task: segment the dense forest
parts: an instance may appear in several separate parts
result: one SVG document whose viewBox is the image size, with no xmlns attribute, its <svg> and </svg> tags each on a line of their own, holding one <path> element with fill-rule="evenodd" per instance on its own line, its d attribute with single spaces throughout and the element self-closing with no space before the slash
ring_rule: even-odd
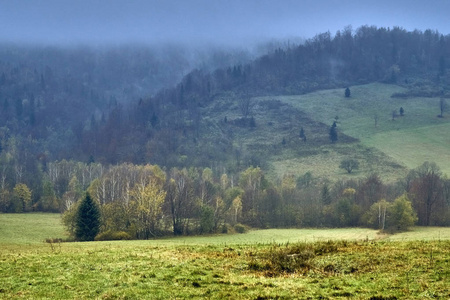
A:
<svg viewBox="0 0 450 300">
<path fill-rule="evenodd" d="M 249 53 L 241 52 L 228 55 L 223 51 L 215 51 L 204 55 L 204 63 L 191 70 L 193 63 L 180 52 L 164 50 L 157 54 L 149 47 L 125 47 L 112 49 L 31 47 L 8 45 L 0 46 L 0 210 L 6 212 L 39 211 L 66 211 L 65 222 L 70 225 L 78 202 L 86 189 L 100 205 L 102 213 L 102 232 L 125 232 L 132 237 L 143 238 L 170 233 L 179 234 L 206 233 L 228 229 L 225 224 L 244 224 L 257 227 L 304 226 L 346 226 L 401 227 L 402 216 L 385 220 L 386 211 L 406 212 L 411 204 L 413 208 L 408 216 L 422 225 L 450 225 L 450 183 L 433 163 L 426 163 L 412 172 L 401 182 L 385 183 L 376 174 L 363 180 L 329 182 L 309 174 L 287 175 L 276 182 L 270 182 L 264 175 L 264 157 L 250 149 L 243 150 L 234 140 L 234 127 L 249 131 L 258 126 L 252 115 L 252 98 L 259 96 L 303 94 L 321 89 L 340 88 L 377 81 L 404 86 L 408 91 L 393 97 L 423 96 L 449 98 L 450 76 L 447 63 L 450 59 L 450 37 L 431 30 L 410 32 L 400 28 L 380 28 L 365 26 L 354 30 L 350 26 L 335 34 L 323 33 L 298 45 L 285 44 L 254 60 Z M 238 110 L 241 117 L 214 121 L 209 115 L 219 110 L 225 111 L 231 108 Z M 312 127 L 322 130 L 320 144 L 336 142 L 329 138 L 328 125 L 317 123 Z M 339 143 L 351 143 L 353 139 L 342 134 Z M 264 104 L 269 108 L 280 104 L 270 100 Z M 161 52 L 170 58 L 159 59 Z"/>
</svg>

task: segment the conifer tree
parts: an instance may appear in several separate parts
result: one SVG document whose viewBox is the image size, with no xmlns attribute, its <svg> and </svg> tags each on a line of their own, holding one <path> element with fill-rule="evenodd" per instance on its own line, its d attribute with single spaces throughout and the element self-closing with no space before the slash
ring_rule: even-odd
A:
<svg viewBox="0 0 450 300">
<path fill-rule="evenodd" d="M 351 93 L 350 89 L 347 87 L 345 90 L 345 97 L 348 98 L 350 97 Z"/>
<path fill-rule="evenodd" d="M 338 140 L 337 127 L 336 123 L 335 121 L 331 127 L 330 126 L 329 136 L 332 143 L 334 143 Z"/>
<path fill-rule="evenodd" d="M 98 205 L 91 197 L 88 192 L 85 198 L 81 200 L 81 202 L 76 213 L 76 217 L 75 236 L 77 240 L 82 241 L 92 241 L 98 233 L 100 228 L 100 209 Z"/>
</svg>

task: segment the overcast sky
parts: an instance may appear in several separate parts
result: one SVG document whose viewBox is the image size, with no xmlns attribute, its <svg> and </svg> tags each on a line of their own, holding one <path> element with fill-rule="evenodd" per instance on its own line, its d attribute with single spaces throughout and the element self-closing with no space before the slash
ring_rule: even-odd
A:
<svg viewBox="0 0 450 300">
<path fill-rule="evenodd" d="M 308 38 L 329 30 L 332 34 L 350 24 L 355 29 L 362 25 L 374 25 L 378 27 L 388 27 L 399 26 L 409 30 L 433 29 L 445 34 L 450 34 L 450 0 L 257 0 L 61 0 L 0 0 L 0 41 L 15 41 L 32 43 L 57 44 L 87 43 L 98 44 L 110 43 L 117 44 L 133 42 L 147 43 L 164 42 L 178 42 L 185 43 L 212 42 L 218 44 L 238 45 L 266 39 L 281 39 L 297 37 Z"/>
</svg>

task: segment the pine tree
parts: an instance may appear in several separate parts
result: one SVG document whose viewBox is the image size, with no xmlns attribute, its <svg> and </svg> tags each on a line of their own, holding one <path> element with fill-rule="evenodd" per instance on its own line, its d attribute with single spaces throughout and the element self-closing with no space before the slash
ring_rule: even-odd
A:
<svg viewBox="0 0 450 300">
<path fill-rule="evenodd" d="M 345 90 L 345 97 L 349 98 L 351 94 L 351 92 L 349 88 L 347 87 Z"/>
<path fill-rule="evenodd" d="M 75 234 L 76 239 L 80 241 L 92 241 L 98 233 L 100 228 L 100 209 L 97 203 L 90 197 L 89 193 L 87 193 L 85 198 L 83 199 L 78 208 L 75 219 L 76 219 Z"/>
<path fill-rule="evenodd" d="M 330 126 L 329 136 L 332 143 L 334 143 L 338 140 L 337 127 L 336 123 L 335 121 L 331 127 Z"/>
<path fill-rule="evenodd" d="M 303 127 L 301 127 L 299 136 L 305 143 L 306 141 L 306 137 Z"/>
</svg>

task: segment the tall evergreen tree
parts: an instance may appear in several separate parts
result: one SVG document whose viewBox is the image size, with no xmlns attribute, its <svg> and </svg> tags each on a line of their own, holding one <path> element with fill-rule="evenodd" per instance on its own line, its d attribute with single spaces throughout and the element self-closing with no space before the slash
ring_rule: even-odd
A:
<svg viewBox="0 0 450 300">
<path fill-rule="evenodd" d="M 305 143 L 306 141 L 306 137 L 303 127 L 301 127 L 299 136 Z"/>
<path fill-rule="evenodd" d="M 335 121 L 331 127 L 330 126 L 329 136 L 332 143 L 334 143 L 338 140 L 337 127 L 336 123 Z"/>
<path fill-rule="evenodd" d="M 91 197 L 88 192 L 85 198 L 81 202 L 76 213 L 76 219 L 75 236 L 77 240 L 82 241 L 92 241 L 98 233 L 100 228 L 100 209 L 98 205 Z"/>
<path fill-rule="evenodd" d="M 351 92 L 348 86 L 345 90 L 345 97 L 349 98 L 351 94 Z"/>
</svg>

